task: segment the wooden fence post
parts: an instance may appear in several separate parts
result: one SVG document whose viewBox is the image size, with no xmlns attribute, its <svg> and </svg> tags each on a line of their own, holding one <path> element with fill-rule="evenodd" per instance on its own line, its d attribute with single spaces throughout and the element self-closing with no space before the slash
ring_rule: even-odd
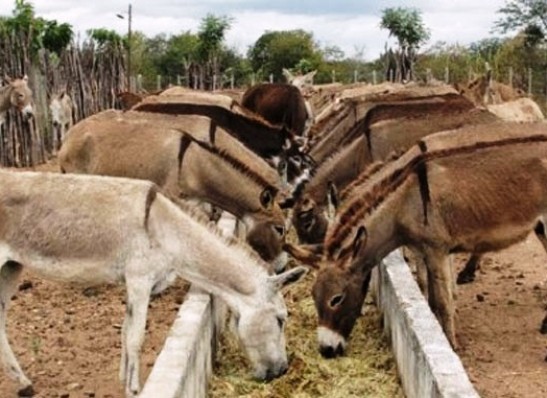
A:
<svg viewBox="0 0 547 398">
<path fill-rule="evenodd" d="M 450 73 L 449 68 L 447 65 L 445 68 L 445 73 L 444 80 L 446 84 L 449 84 L 450 80 Z"/>
<path fill-rule="evenodd" d="M 509 67 L 509 72 L 508 70 L 509 76 L 509 86 L 512 87 L 513 87 L 513 68 L 511 67 Z"/>
<path fill-rule="evenodd" d="M 372 81 L 375 86 L 377 83 L 377 74 L 376 70 L 373 70 L 372 73 Z"/>
<path fill-rule="evenodd" d="M 532 94 L 532 68 L 528 68 L 528 95 L 531 96 Z"/>
<path fill-rule="evenodd" d="M 156 78 L 156 87 L 157 91 L 160 91 L 161 89 L 162 81 L 162 77 L 161 75 L 157 75 Z"/>
</svg>

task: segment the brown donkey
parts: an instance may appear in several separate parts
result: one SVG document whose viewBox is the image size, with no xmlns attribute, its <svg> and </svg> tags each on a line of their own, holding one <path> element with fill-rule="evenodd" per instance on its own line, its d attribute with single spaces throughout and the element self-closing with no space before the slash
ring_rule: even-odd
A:
<svg viewBox="0 0 547 398">
<path fill-rule="evenodd" d="M 324 247 L 300 248 L 288 245 L 287 249 L 302 261 L 323 263 L 313 287 L 313 295 L 319 317 L 319 343 L 322 354 L 331 357 L 343 353 L 353 326 L 360 312 L 372 268 L 390 252 L 403 245 L 411 246 L 424 257 L 429 276 L 429 302 L 451 343 L 456 347 L 455 311 L 453 274 L 449 260 L 449 254 L 459 252 L 480 253 L 502 249 L 525 238 L 531 231 L 535 232 L 547 251 L 547 240 L 545 225 L 547 214 L 547 125 L 541 124 L 492 123 L 432 135 L 424 138 L 398 159 L 387 164 L 368 178 L 339 211 L 335 222 L 328 230 Z M 547 331 L 547 317 L 543 322 L 542 331 Z"/>
<path fill-rule="evenodd" d="M 276 263 L 277 257 L 282 254 L 281 247 L 285 237 L 285 217 L 277 202 L 279 187 L 270 181 L 268 172 L 263 172 L 261 167 L 270 167 L 257 156 L 253 163 L 245 163 L 227 151 L 208 145 L 181 131 L 167 128 L 152 122 L 130 122 L 123 119 L 113 120 L 102 120 L 96 119 L 79 122 L 69 133 L 59 153 L 59 160 L 62 171 L 69 173 L 84 173 L 135 178 L 149 180 L 158 184 L 171 199 L 185 198 L 210 203 L 233 214 L 247 226 L 247 241 L 267 261 Z"/>
<path fill-rule="evenodd" d="M 13 80 L 6 77 L 7 85 L 3 86 L 0 86 L 0 126 L 4 123 L 6 111 L 12 107 L 17 109 L 22 113 L 24 117 L 29 117 L 33 115 L 32 98 L 32 92 L 28 85 L 28 79 L 26 75 L 22 78 Z"/>
</svg>

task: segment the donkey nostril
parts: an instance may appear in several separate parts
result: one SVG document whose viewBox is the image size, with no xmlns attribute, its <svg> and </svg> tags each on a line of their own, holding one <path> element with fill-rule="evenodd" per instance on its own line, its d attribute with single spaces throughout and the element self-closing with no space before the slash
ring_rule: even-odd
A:
<svg viewBox="0 0 547 398">
<path fill-rule="evenodd" d="M 321 355 L 325 358 L 330 359 L 335 357 L 335 353 L 334 349 L 330 346 L 320 346 L 319 350 L 320 350 Z"/>
<path fill-rule="evenodd" d="M 274 225 L 274 230 L 277 232 L 280 237 L 283 237 L 285 234 L 285 230 L 284 226 L 282 226 L 276 225 L 275 227 Z"/>
<path fill-rule="evenodd" d="M 336 349 L 331 346 L 320 346 L 320 352 L 323 357 L 327 359 L 331 359 L 340 356 L 344 354 L 344 349 L 342 345 L 338 344 L 336 348 Z"/>
</svg>

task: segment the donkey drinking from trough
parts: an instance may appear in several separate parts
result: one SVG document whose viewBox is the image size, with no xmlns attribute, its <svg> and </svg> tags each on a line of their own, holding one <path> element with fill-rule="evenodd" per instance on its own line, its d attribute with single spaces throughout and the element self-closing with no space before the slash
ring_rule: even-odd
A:
<svg viewBox="0 0 547 398">
<path fill-rule="evenodd" d="M 292 254 L 304 261 L 324 263 L 317 276 L 313 289 L 313 296 L 319 316 L 319 343 L 322 354 L 329 357 L 343 353 L 349 335 L 361 308 L 372 268 L 390 252 L 403 245 L 414 247 L 425 260 L 429 278 L 429 303 L 453 346 L 457 345 L 454 318 L 455 314 L 453 274 L 448 255 L 458 252 L 480 253 L 502 249 L 525 238 L 533 230 L 547 251 L 546 221 L 547 211 L 547 126 L 540 124 L 493 123 L 485 125 L 466 127 L 460 130 L 438 133 L 424 138 L 398 159 L 389 163 L 370 176 L 341 208 L 334 223 L 328 230 L 324 245 L 313 248 L 286 247 Z M 543 320 L 542 331 L 547 333 L 547 317 Z"/>
<path fill-rule="evenodd" d="M 72 98 L 63 90 L 62 92 L 55 95 L 52 98 L 49 106 L 53 125 L 52 141 L 53 153 L 56 153 L 60 146 L 67 132 L 73 126 L 73 103 Z"/>
<path fill-rule="evenodd" d="M 134 397 L 139 391 L 139 354 L 144 336 L 149 297 L 154 286 L 173 273 L 217 296 L 227 303 L 238 319 L 237 332 L 243 347 L 254 367 L 255 377 L 268 380 L 281 375 L 288 369 L 283 327 L 288 315 L 279 289 L 299 279 L 306 271 L 299 267 L 278 276 L 268 276 L 266 264 L 244 244 L 224 238 L 216 228 L 195 216 L 190 208 L 178 207 L 149 182 L 122 178 L 45 173 L 0 171 L 0 337 L 0 356 L 8 374 L 22 385 L 20 395 L 32 395 L 32 384 L 23 372 L 8 343 L 6 333 L 6 310 L 17 287 L 17 280 L 24 266 L 47 279 L 88 284 L 125 283 L 127 291 L 126 312 L 122 330 L 122 353 L 120 367 L 120 377 L 128 397 Z"/>
<path fill-rule="evenodd" d="M 59 154 L 59 163 L 62 170 L 69 173 L 82 173 L 129 177 L 149 180 L 159 185 L 169 197 L 190 199 L 207 202 L 231 213 L 243 221 L 247 230 L 247 240 L 265 261 L 272 262 L 277 271 L 284 267 L 281 248 L 285 237 L 285 217 L 277 202 L 279 187 L 268 172 L 270 167 L 257 156 L 251 153 L 255 159 L 249 165 L 227 151 L 204 144 L 187 133 L 144 120 L 131 122 L 123 118 L 118 120 L 94 118 L 85 120 L 74 126 L 64 143 Z M 185 124 L 179 122 L 177 126 L 181 127 Z M 224 137 L 234 139 L 225 133 Z"/>
<path fill-rule="evenodd" d="M 18 109 L 25 117 L 29 117 L 33 115 L 32 98 L 32 92 L 28 85 L 28 79 L 26 75 L 21 79 L 12 80 L 6 77 L 7 85 L 0 87 L 0 126 L 5 122 L 5 112 L 12 107 Z"/>
</svg>

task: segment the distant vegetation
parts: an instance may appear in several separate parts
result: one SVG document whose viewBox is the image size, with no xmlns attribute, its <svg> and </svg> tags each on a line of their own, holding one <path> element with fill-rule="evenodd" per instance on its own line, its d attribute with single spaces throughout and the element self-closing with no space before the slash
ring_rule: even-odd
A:
<svg viewBox="0 0 547 398">
<path fill-rule="evenodd" d="M 326 83 L 335 80 L 340 82 L 371 81 L 375 70 L 378 81 L 387 78 L 425 79 L 427 69 L 438 79 L 442 80 L 448 77 L 451 82 L 465 80 L 473 73 L 483 73 L 486 61 L 493 68 L 494 76 L 506 81 L 512 76 L 514 85 L 526 88 L 530 69 L 534 76 L 534 81 L 546 86 L 547 54 L 545 35 L 547 28 L 547 0 L 511 0 L 497 12 L 500 17 L 492 28 L 495 33 L 517 32 L 514 36 L 507 38 L 492 36 L 466 46 L 455 43 L 428 43 L 429 31 L 421 19 L 421 12 L 414 8 L 390 8 L 383 10 L 377 29 L 387 29 L 397 40 L 398 48 L 387 48 L 377 60 L 363 58 L 364 48 L 357 48 L 350 57 L 337 46 L 322 46 L 311 33 L 303 30 L 267 31 L 243 54 L 225 44 L 225 34 L 232 28 L 233 19 L 228 16 L 207 15 L 203 18 L 197 32 L 185 31 L 172 35 L 160 34 L 149 38 L 141 32 L 133 32 L 130 44 L 125 36 L 121 36 L 111 30 L 99 27 L 87 32 L 87 40 L 93 41 L 99 49 L 117 48 L 120 43 L 125 47 L 131 45 L 132 73 L 141 75 L 146 89 L 155 89 L 158 74 L 162 76 L 162 84 L 175 83 L 206 89 L 215 87 L 243 86 L 259 81 L 283 81 L 282 68 L 304 73 L 317 68 L 316 83 Z M 77 46 L 71 25 L 47 20 L 34 15 L 32 1 L 16 0 L 12 15 L 0 17 L 0 43 L 7 37 L 27 32 L 30 58 L 36 56 L 41 48 L 48 50 L 49 57 L 57 58 L 70 46 Z M 540 91 L 545 92 L 547 87 L 542 87 Z"/>
</svg>

